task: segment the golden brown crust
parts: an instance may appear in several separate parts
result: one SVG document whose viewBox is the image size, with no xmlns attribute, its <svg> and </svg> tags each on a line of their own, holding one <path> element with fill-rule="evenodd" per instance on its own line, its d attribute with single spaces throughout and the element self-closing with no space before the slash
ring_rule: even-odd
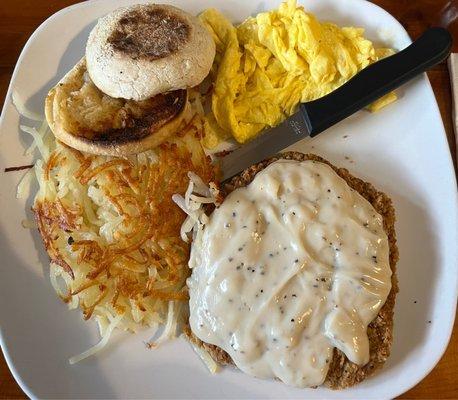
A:
<svg viewBox="0 0 458 400">
<path fill-rule="evenodd" d="M 112 45 L 115 50 L 129 55 L 133 59 L 143 59 L 154 60 L 172 55 L 185 43 L 189 40 L 190 31 L 192 28 L 186 20 L 166 7 L 158 5 L 145 5 L 141 7 L 134 8 L 128 11 L 119 19 L 114 30 L 108 38 L 107 42 Z"/>
<path fill-rule="evenodd" d="M 299 161 L 312 160 L 324 163 L 332 167 L 335 172 L 346 181 L 348 185 L 364 197 L 377 211 L 383 218 L 385 231 L 388 237 L 390 254 L 389 256 L 392 273 L 392 288 L 384 305 L 375 319 L 368 326 L 368 334 L 370 346 L 370 361 L 362 367 L 349 361 L 341 350 L 334 349 L 333 358 L 324 384 L 332 389 L 343 389 L 354 385 L 360 382 L 382 367 L 389 356 L 393 337 L 393 312 L 398 286 L 396 274 L 396 266 L 399 256 L 396 244 L 395 223 L 395 211 L 390 198 L 385 194 L 375 189 L 373 185 L 351 175 L 347 169 L 336 167 L 326 160 L 314 154 L 305 154 L 297 152 L 286 152 L 250 167 L 231 179 L 223 188 L 227 194 L 238 188 L 248 185 L 254 178 L 257 173 L 265 168 L 271 163 L 280 159 L 289 159 Z M 223 365 L 233 365 L 233 361 L 228 354 L 218 347 L 203 342 L 194 336 L 188 327 L 184 332 L 191 341 L 207 350 L 217 362 Z"/>
<path fill-rule="evenodd" d="M 148 106 L 144 111 L 144 115 L 138 118 L 131 115 L 126 115 L 121 128 L 107 128 L 102 131 L 98 131 L 82 128 L 72 134 L 82 141 L 91 144 L 103 147 L 109 147 L 123 145 L 127 143 L 139 143 L 150 135 L 154 135 L 161 129 L 183 112 L 185 108 L 187 100 L 187 90 L 178 90 L 171 92 L 157 95 L 150 99 Z"/>
</svg>

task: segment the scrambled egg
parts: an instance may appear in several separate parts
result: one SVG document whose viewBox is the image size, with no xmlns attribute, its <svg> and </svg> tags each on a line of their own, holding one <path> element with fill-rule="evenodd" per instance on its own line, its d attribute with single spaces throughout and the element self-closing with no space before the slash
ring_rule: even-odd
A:
<svg viewBox="0 0 458 400">
<path fill-rule="evenodd" d="M 214 148 L 221 140 L 233 137 L 241 144 L 253 138 L 264 128 L 274 126 L 293 113 L 300 102 L 306 102 L 324 96 L 344 83 L 366 66 L 393 53 L 390 49 L 374 48 L 372 42 L 364 38 L 362 28 L 348 27 L 341 28 L 332 23 L 321 23 L 313 15 L 296 5 L 296 0 L 287 0 L 276 10 L 260 13 L 255 17 L 250 17 L 236 28 L 217 9 L 208 9 L 200 15 L 201 21 L 211 32 L 216 44 L 217 51 L 211 75 L 214 84 L 211 101 L 211 112 L 206 116 L 205 129 L 206 134 L 204 143 L 207 148 Z M 373 106 L 372 111 L 397 99 L 392 93 Z"/>
</svg>

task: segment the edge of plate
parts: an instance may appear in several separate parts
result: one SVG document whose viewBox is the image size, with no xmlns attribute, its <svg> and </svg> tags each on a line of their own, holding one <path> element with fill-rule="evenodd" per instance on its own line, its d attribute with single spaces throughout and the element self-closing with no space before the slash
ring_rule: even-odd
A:
<svg viewBox="0 0 458 400">
<path fill-rule="evenodd" d="M 30 46 L 33 42 L 33 40 L 38 33 L 45 29 L 49 22 L 73 9 L 78 8 L 85 7 L 89 5 L 90 3 L 84 1 L 66 7 L 56 12 L 50 16 L 39 25 L 28 38 L 26 43 L 25 43 L 17 60 L 8 86 L 7 92 L 5 96 L 4 103 L 0 115 L 0 129 L 2 127 L 5 112 L 11 97 L 12 88 L 12 84 L 15 80 L 17 74 L 18 66 L 20 66 L 23 58 L 26 51 Z M 100 1 L 104 0 L 92 0 L 91 3 Z"/>
<path fill-rule="evenodd" d="M 430 374 L 439 362 L 447 349 L 449 343 L 452 336 L 458 306 L 457 302 L 453 302 L 453 313 L 447 331 L 446 339 L 443 344 L 441 351 L 437 352 L 436 356 L 430 366 L 418 377 L 413 380 L 409 383 L 403 386 L 399 385 L 399 387 L 391 392 L 390 397 L 394 398 L 406 392 L 414 387 Z M 440 118 L 442 130 L 441 138 L 448 150 L 449 147 L 447 139 L 447 135 L 442 117 L 433 88 L 426 72 L 423 74 L 430 93 L 434 100 L 434 107 L 436 112 Z M 390 13 L 378 5 L 366 0 L 360 0 L 368 3 L 374 8 L 378 8 L 380 12 L 384 13 L 390 17 L 395 21 L 399 28 L 409 39 L 412 43 L 412 40 L 409 34 L 401 23 Z M 453 171 L 452 186 L 457 187 L 458 183 L 458 179 L 456 174 L 451 152 L 447 150 L 447 161 L 448 167 Z M 455 217 L 454 217 L 456 229 L 455 235 L 458 240 L 458 207 L 455 207 Z M 454 297 L 458 298 L 458 270 L 455 276 L 455 290 Z M 454 193 L 455 204 L 458 204 L 458 189 Z M 458 261 L 458 246 L 455 246 L 454 257 Z"/>
<path fill-rule="evenodd" d="M 2 109 L 0 115 L 0 128 L 2 127 L 5 114 L 5 112 L 10 102 L 12 102 L 11 97 L 12 87 L 17 75 L 18 67 L 20 66 L 25 53 L 33 42 L 36 35 L 44 29 L 45 29 L 49 22 L 76 8 L 86 7 L 91 3 L 80 2 L 66 7 L 54 13 L 41 23 L 32 33 L 23 47 L 16 63 L 10 80 Z M 3 337 L 3 331 L 0 325 L 0 346 L 7 365 L 16 382 L 17 382 L 19 386 L 29 398 L 36 399 L 37 397 L 22 378 L 17 370 L 11 357 L 10 356 L 8 348 L 5 344 L 5 341 Z M 95 0 L 99 2 L 104 0 Z"/>
<path fill-rule="evenodd" d="M 90 2 L 80 2 L 66 7 L 54 13 L 41 23 L 30 36 L 21 51 L 12 74 L 0 116 L 0 129 L 2 125 L 6 108 L 11 100 L 12 84 L 15 80 L 17 72 L 26 51 L 32 44 L 36 35 L 48 26 L 50 22 L 74 9 L 81 8 L 91 7 L 94 3 L 109 2 L 114 0 L 93 0 Z M 447 338 L 444 342 L 441 351 L 437 352 L 436 356 L 428 369 L 427 369 L 414 379 L 403 385 L 400 385 L 389 393 L 390 398 L 396 397 L 409 390 L 425 378 L 434 368 L 440 360 L 445 352 L 450 341 L 456 315 L 457 305 L 455 301 L 454 305 L 453 316 L 450 320 Z M 2 330 L 0 326 L 0 345 L 6 362 L 14 378 L 20 387 L 29 398 L 33 399 L 37 398 L 33 392 L 22 379 L 16 368 L 3 338 Z M 410 36 L 401 23 L 392 15 L 387 11 L 378 5 L 366 0 L 347 0 L 356 3 L 362 3 L 369 7 L 377 9 L 377 12 L 384 14 L 393 20 L 398 27 L 411 42 Z M 442 129 L 442 140 L 447 141 L 445 129 L 442 118 L 435 95 L 428 77 L 425 72 L 425 75 L 428 88 L 434 100 L 435 109 L 440 118 Z M 455 192 L 455 222 L 458 237 L 458 192 Z M 447 163 L 450 169 L 454 172 L 454 167 L 450 152 L 448 151 Z M 455 293 L 454 297 L 458 297 L 458 273 L 456 276 Z M 452 181 L 457 185 L 457 179 L 454 173 Z M 458 259 L 458 246 L 455 250 L 456 259 Z"/>
</svg>

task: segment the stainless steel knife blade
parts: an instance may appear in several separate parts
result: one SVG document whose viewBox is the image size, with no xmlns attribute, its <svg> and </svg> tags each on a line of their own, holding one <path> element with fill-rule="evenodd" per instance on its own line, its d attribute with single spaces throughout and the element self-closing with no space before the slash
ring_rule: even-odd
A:
<svg viewBox="0 0 458 400">
<path fill-rule="evenodd" d="M 309 136 L 310 134 L 303 115 L 301 111 L 298 111 L 279 125 L 266 131 L 255 139 L 223 157 L 220 163 L 223 181 L 228 179 L 247 168 L 277 153 L 300 140 Z"/>
</svg>

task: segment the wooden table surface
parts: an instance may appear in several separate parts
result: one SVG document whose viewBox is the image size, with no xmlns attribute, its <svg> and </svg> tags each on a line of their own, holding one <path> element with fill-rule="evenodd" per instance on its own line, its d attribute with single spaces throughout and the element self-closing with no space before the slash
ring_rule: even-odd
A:
<svg viewBox="0 0 458 400">
<path fill-rule="evenodd" d="M 15 64 L 25 42 L 38 25 L 54 12 L 78 1 L 66 0 L 0 0 L 0 108 L 2 105 Z M 454 51 L 458 53 L 458 23 L 449 22 L 458 15 L 458 2 L 454 0 L 375 0 L 374 2 L 384 8 L 398 19 L 414 39 L 428 27 L 440 24 L 447 25 L 455 38 Z M 444 355 L 438 364 L 426 378 L 412 389 L 400 397 L 404 399 L 458 399 L 458 324 L 455 320 L 454 330 L 450 343 Z M 455 139 L 452 126 L 451 107 L 451 97 L 448 71 L 445 62 L 432 70 L 429 75 L 440 109 L 444 123 L 453 159 L 456 160 Z M 14 380 L 6 364 L 2 354 L 0 354 L 0 399 L 25 398 L 25 395 Z"/>
</svg>

